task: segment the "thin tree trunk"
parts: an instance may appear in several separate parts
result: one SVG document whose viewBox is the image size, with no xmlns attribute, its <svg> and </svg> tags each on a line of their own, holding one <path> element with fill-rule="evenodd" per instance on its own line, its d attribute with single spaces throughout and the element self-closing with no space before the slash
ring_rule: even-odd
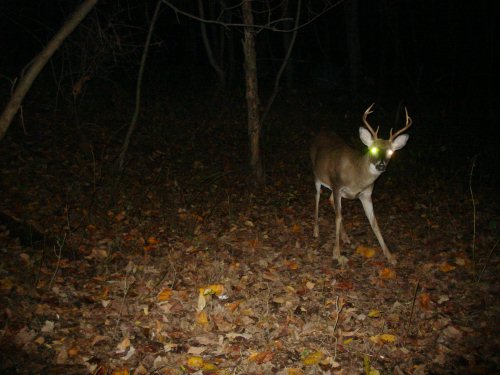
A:
<svg viewBox="0 0 500 375">
<path fill-rule="evenodd" d="M 255 40 L 253 30 L 253 18 L 251 0 L 243 0 L 242 5 L 243 19 L 246 26 L 244 28 L 244 43 L 246 92 L 248 120 L 248 130 L 250 146 L 250 164 L 256 184 L 264 184 L 264 173 L 262 164 L 260 148 L 261 130 L 261 126 L 259 118 L 259 101 L 256 60 Z"/>
<path fill-rule="evenodd" d="M 21 78 L 9 101 L 0 117 L 0 141 L 4 136 L 11 123 L 13 118 L 21 106 L 22 101 L 29 90 L 32 84 L 48 61 L 63 42 L 74 30 L 94 7 L 98 0 L 85 0 L 76 10 L 49 42 L 45 48 L 35 57 L 31 66 L 27 71 L 26 75 Z"/>
<path fill-rule="evenodd" d="M 264 111 L 260 121 L 261 127 L 265 121 L 272 105 L 279 91 L 281 78 L 287 66 L 290 59 L 291 53 L 297 37 L 299 21 L 300 17 L 301 5 L 301 0 L 299 0 L 297 6 L 294 28 L 291 38 L 288 39 L 286 53 L 281 65 L 276 76 L 273 88 L 273 91 L 271 95 L 267 105 Z M 285 33 L 286 36 L 289 33 Z"/>
<path fill-rule="evenodd" d="M 215 59 L 213 52 L 207 33 L 206 24 L 202 21 L 200 24 L 202 38 L 204 45 L 210 64 L 217 74 L 219 82 L 219 87 L 221 90 L 225 90 L 226 79 L 224 70 Z M 200 18 L 204 19 L 205 17 L 203 5 L 203 0 L 198 0 L 198 9 L 199 7 Z"/>
<path fill-rule="evenodd" d="M 361 57 L 360 48 L 359 25 L 359 19 L 358 0 L 351 0 L 344 3 L 346 24 L 346 31 L 348 50 L 349 58 L 350 88 L 351 94 L 357 95 L 359 88 L 359 78 L 361 74 Z"/>
<path fill-rule="evenodd" d="M 136 100 L 134 113 L 130 124 L 119 156 L 118 165 L 120 171 L 123 170 L 125 158 L 129 145 L 131 137 L 136 127 L 140 109 L 141 91 L 143 74 L 153 31 L 158 17 L 159 11 L 163 0 L 158 0 L 153 16 L 147 37 L 141 60 L 136 89 Z"/>
</svg>

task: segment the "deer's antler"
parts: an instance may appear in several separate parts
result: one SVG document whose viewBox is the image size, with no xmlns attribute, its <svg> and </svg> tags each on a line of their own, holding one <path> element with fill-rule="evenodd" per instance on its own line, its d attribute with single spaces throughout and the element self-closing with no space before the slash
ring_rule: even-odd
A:
<svg viewBox="0 0 500 375">
<path fill-rule="evenodd" d="M 370 125 L 367 120 L 367 116 L 372 113 L 372 110 L 371 110 L 375 103 L 372 103 L 367 109 L 364 113 L 362 118 L 365 125 L 371 133 L 374 139 L 378 139 L 377 135 L 379 128 L 378 126 L 376 131 L 374 131 Z"/>
<path fill-rule="evenodd" d="M 389 140 L 392 142 L 397 136 L 407 130 L 412 124 L 412 119 L 409 117 L 408 112 L 406 107 L 405 106 L 406 122 L 405 127 L 401 129 L 394 134 L 392 132 L 392 128 L 390 131 L 390 136 Z"/>
</svg>

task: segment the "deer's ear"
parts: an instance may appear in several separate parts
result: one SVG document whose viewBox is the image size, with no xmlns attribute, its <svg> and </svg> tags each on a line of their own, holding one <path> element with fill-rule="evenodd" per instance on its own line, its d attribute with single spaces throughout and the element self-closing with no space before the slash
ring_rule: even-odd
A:
<svg viewBox="0 0 500 375">
<path fill-rule="evenodd" d="M 373 143 L 373 137 L 371 133 L 366 129 L 362 127 L 360 127 L 359 130 L 359 135 L 361 140 L 366 146 L 370 147 Z"/>
<path fill-rule="evenodd" d="M 409 138 L 409 135 L 405 134 L 399 136 L 393 141 L 392 142 L 392 147 L 394 151 L 398 150 L 404 147 L 406 144 Z"/>
</svg>

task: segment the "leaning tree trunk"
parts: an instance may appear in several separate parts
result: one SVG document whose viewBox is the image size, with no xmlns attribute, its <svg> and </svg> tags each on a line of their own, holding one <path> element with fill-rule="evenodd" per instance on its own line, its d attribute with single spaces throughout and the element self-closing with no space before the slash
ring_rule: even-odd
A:
<svg viewBox="0 0 500 375">
<path fill-rule="evenodd" d="M 248 131 L 250 147 L 250 165 L 257 184 L 264 184 L 264 174 L 260 152 L 261 124 L 259 118 L 259 102 L 257 73 L 256 58 L 255 41 L 253 29 L 253 20 L 251 0 L 243 0 L 242 5 L 243 19 L 246 26 L 244 28 L 244 56 L 245 60 L 244 65 L 245 69 L 246 89 L 247 110 L 248 120 Z"/>
<path fill-rule="evenodd" d="M 21 78 L 9 101 L 0 117 L 0 140 L 3 138 L 13 119 L 20 107 L 23 99 L 29 90 L 32 84 L 51 57 L 63 42 L 73 31 L 80 23 L 95 5 L 98 0 L 85 0 L 76 10 L 47 45 L 34 59 L 25 76 Z"/>
</svg>

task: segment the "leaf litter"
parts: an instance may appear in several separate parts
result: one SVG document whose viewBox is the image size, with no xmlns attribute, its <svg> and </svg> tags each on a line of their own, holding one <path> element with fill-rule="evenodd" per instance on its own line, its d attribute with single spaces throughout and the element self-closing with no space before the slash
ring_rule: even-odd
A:
<svg viewBox="0 0 500 375">
<path fill-rule="evenodd" d="M 206 128 L 217 133 L 226 153 L 218 154 L 216 144 L 205 144 L 209 134 L 196 139 L 197 144 L 183 150 L 177 138 L 162 146 L 170 157 L 156 149 L 158 140 L 144 131 L 138 134 L 138 143 L 151 147 L 148 151 L 132 150 L 133 158 L 118 189 L 111 179 L 87 173 L 93 167 L 85 154 L 75 155 L 71 129 L 56 134 L 48 127 L 45 138 L 60 137 L 66 146 L 56 152 L 48 141 L 37 140 L 33 147 L 52 162 L 43 164 L 22 144 L 30 139 L 9 139 L 2 154 L 2 215 L 28 219 L 42 230 L 47 239 L 26 245 L 7 225 L 0 226 L 1 262 L 1 373 L 128 374 L 404 374 L 493 373 L 499 366 L 498 251 L 485 261 L 495 239 L 493 232 L 484 232 L 474 261 L 470 252 L 471 223 L 465 190 L 436 191 L 430 203 L 426 186 L 436 184 L 436 175 L 417 186 L 395 174 L 375 188 L 376 213 L 399 261 L 395 268 L 387 264 L 371 232 L 358 202 L 346 202 L 344 216 L 353 245 L 342 248 L 349 261 L 344 268 L 332 261 L 334 218 L 328 203 L 320 208 L 331 215 L 320 215 L 321 237 L 315 240 L 312 235 L 313 186 L 308 166 L 304 129 L 293 128 L 295 144 L 278 142 L 268 165 L 269 181 L 264 190 L 251 187 L 244 166 L 244 121 L 241 133 L 228 131 L 225 124 Z M 113 151 L 105 149 L 99 166 L 104 172 Z M 474 262 L 486 268 L 479 281 L 474 280 Z M 481 220 L 497 220 L 486 208 Z M 205 161 L 196 150 L 209 149 Z M 104 139 L 94 139 L 96 146 Z"/>
</svg>

